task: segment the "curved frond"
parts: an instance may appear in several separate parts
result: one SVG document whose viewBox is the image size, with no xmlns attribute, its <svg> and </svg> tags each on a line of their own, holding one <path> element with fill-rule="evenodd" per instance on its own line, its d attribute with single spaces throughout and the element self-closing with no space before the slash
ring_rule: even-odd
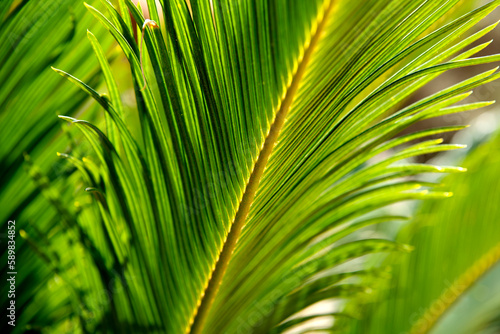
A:
<svg viewBox="0 0 500 334">
<path fill-rule="evenodd" d="M 468 169 L 467 173 L 447 176 L 442 182 L 450 185 L 455 196 L 447 201 L 425 201 L 418 210 L 415 219 L 405 227 L 398 238 L 398 242 L 410 243 L 416 250 L 410 254 L 388 262 L 394 262 L 392 277 L 387 287 L 380 294 L 380 299 L 366 311 L 368 317 L 361 321 L 357 332 L 370 333 L 388 332 L 429 333 L 437 333 L 461 330 L 464 333 L 472 333 L 475 321 L 472 314 L 462 314 L 463 319 L 456 319 L 453 328 L 437 330 L 444 320 L 485 276 L 497 266 L 500 261 L 500 244 L 498 220 L 499 211 L 498 206 L 498 145 L 500 136 L 496 135 L 491 141 L 483 144 L 467 155 L 463 165 Z"/>
<path fill-rule="evenodd" d="M 331 0 L 147 1 L 149 18 L 144 15 L 145 9 L 129 0 L 84 5 L 107 36 L 88 31 L 87 37 L 103 74 L 107 94 L 85 75 L 74 71 L 71 64 L 57 64 L 53 69 L 101 105 L 105 116 L 94 119 L 75 114 L 75 107 L 58 110 L 59 117 L 78 129 L 92 149 L 83 157 L 76 149 L 59 155 L 81 174 L 79 195 L 87 201 L 74 212 L 63 199 L 64 195 L 34 163 L 27 168 L 44 196 L 68 224 L 49 241 L 54 254 L 43 247 L 29 228 L 23 231 L 24 238 L 62 280 L 54 290 L 66 292 L 59 297 L 81 331 L 122 331 L 182 333 L 278 333 L 322 315 L 302 316 L 299 312 L 321 301 L 360 297 L 372 290 L 361 278 L 381 276 L 381 270 L 349 271 L 340 265 L 371 254 L 410 251 L 406 244 L 383 239 L 355 237 L 354 232 L 371 225 L 405 218 L 381 213 L 381 208 L 400 201 L 450 197 L 451 193 L 433 183 L 417 181 L 415 174 L 463 172 L 462 168 L 413 164 L 407 160 L 420 155 L 453 150 L 463 147 L 427 137 L 460 130 L 462 125 L 401 134 L 406 128 L 422 120 L 484 107 L 492 102 L 466 102 L 471 90 L 500 77 L 495 67 L 410 104 L 405 102 L 414 92 L 448 70 L 500 61 L 500 55 L 475 56 L 490 44 L 473 44 L 497 25 L 475 31 L 476 24 L 500 5 L 500 0 L 490 2 L 447 23 L 443 19 L 460 4 L 459 0 L 426 1 L 422 0 Z M 105 50 L 108 37 L 113 36 L 129 67 L 115 71 Z M 101 306 L 98 301 L 103 290 L 108 300 Z M 353 315 L 333 313 L 329 317 L 347 317 Z M 68 247 L 54 246 L 56 239 Z M 8 112 L 7 118 L 20 117 Z"/>
</svg>

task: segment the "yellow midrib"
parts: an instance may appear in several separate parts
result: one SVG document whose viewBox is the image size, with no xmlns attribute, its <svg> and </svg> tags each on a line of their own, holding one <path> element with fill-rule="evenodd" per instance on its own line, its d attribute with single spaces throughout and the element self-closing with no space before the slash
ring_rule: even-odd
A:
<svg viewBox="0 0 500 334">
<path fill-rule="evenodd" d="M 495 266 L 500 260 L 500 243 L 492 248 L 470 267 L 447 289 L 435 300 L 423 315 L 408 332 L 410 334 L 420 334 L 429 333 L 448 310 L 468 291 L 469 291 L 474 284 Z"/>
<path fill-rule="evenodd" d="M 285 122 L 285 120 L 315 47 L 320 39 L 331 11 L 336 0 L 326 0 L 323 11 L 318 15 L 316 30 L 312 35 L 308 45 L 304 46 L 304 53 L 293 76 L 290 84 L 281 103 L 256 161 L 242 197 L 232 224 L 230 228 L 218 259 L 200 299 L 186 332 L 192 334 L 201 334 L 211 307 L 214 301 L 233 253 L 242 230 L 244 226 L 264 171 L 280 132 Z"/>
</svg>

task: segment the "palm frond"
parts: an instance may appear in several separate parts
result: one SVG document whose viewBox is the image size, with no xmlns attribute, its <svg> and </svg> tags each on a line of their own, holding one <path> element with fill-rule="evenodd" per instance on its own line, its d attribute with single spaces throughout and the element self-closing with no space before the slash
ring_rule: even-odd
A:
<svg viewBox="0 0 500 334">
<path fill-rule="evenodd" d="M 319 301 L 347 298 L 367 293 L 368 285 L 344 282 L 344 278 L 379 275 L 379 271 L 343 271 L 338 265 L 377 252 L 409 251 L 407 245 L 383 239 L 345 240 L 361 227 L 402 218 L 378 214 L 377 209 L 399 201 L 448 197 L 451 193 L 435 188 L 435 184 L 405 178 L 424 172 L 446 173 L 464 171 L 460 168 L 402 163 L 417 155 L 457 149 L 463 146 L 422 139 L 431 135 L 460 130 L 462 126 L 446 127 L 398 136 L 401 131 L 420 120 L 487 106 L 491 102 L 456 104 L 467 98 L 471 89 L 500 77 L 494 68 L 409 105 L 403 103 L 411 94 L 447 70 L 500 61 L 500 55 L 473 57 L 490 43 L 468 48 L 496 25 L 471 33 L 476 24 L 500 4 L 495 0 L 446 24 L 436 24 L 461 1 L 386 0 L 354 1 L 318 0 L 306 1 L 160 1 L 162 17 L 155 1 L 147 1 L 152 21 L 146 21 L 140 8 L 129 0 L 120 0 L 117 6 L 102 0 L 102 10 L 88 4 L 87 8 L 117 42 L 129 63 L 138 126 L 128 121 L 117 75 L 109 64 L 99 34 L 87 33 L 102 70 L 109 96 L 68 66 L 56 66 L 58 72 L 95 100 L 104 109 L 106 130 L 96 122 L 62 112 L 60 118 L 77 127 L 94 151 L 83 159 L 71 152 L 60 155 L 81 172 L 83 185 L 94 200 L 77 215 L 70 213 L 35 164 L 29 168 L 32 176 L 57 211 L 67 213 L 69 227 L 49 240 L 57 255 L 51 258 L 30 232 L 22 235 L 63 280 L 60 285 L 78 328 L 85 332 L 114 330 L 142 332 L 195 333 L 280 332 L 315 317 L 289 318 Z M 101 306 L 96 301 L 103 290 L 108 298 Z M 69 261 L 79 253 L 82 262 Z"/>
<path fill-rule="evenodd" d="M 427 333 L 434 332 L 439 333 L 438 327 L 460 301 L 464 299 L 478 282 L 497 265 L 500 259 L 500 244 L 498 228 L 498 189 L 497 175 L 499 161 L 497 151 L 500 136 L 496 135 L 493 139 L 477 148 L 467 156 L 463 164 L 468 169 L 467 173 L 447 176 L 442 182 L 451 185 L 454 196 L 451 200 L 432 202 L 424 202 L 416 214 L 416 219 L 403 230 L 398 240 L 413 245 L 416 251 L 394 261 L 393 277 L 380 299 L 368 313 L 369 317 L 361 322 L 361 328 L 356 332 L 377 333 L 383 330 L 389 332 Z M 462 324 L 464 332 L 471 333 L 475 319 L 462 314 L 463 319 L 455 320 Z"/>
<path fill-rule="evenodd" d="M 65 81 L 54 75 L 50 68 L 51 64 L 64 67 L 83 77 L 91 84 L 97 85 L 100 81 L 100 72 L 96 61 L 85 56 L 93 50 L 82 38 L 81 26 L 94 26 L 98 35 L 103 37 L 107 49 L 111 44 L 111 39 L 102 34 L 105 30 L 96 25 L 83 6 L 76 6 L 70 1 L 41 2 L 37 1 L 5 1 L 0 4 L 0 77 L 1 83 L 0 98 L 0 176 L 1 228 L 6 232 L 9 219 L 17 222 L 17 231 L 24 229 L 31 232 L 35 240 L 40 240 L 42 250 L 48 243 L 46 239 L 61 229 L 60 220 L 74 221 L 78 211 L 73 204 L 76 200 L 73 186 L 67 187 L 73 182 L 78 182 L 79 177 L 56 156 L 57 151 L 63 152 L 72 148 L 75 155 L 87 154 L 84 145 L 77 147 L 79 140 L 68 130 L 62 132 L 56 116 L 58 112 L 72 115 L 78 113 L 95 121 L 96 109 L 85 104 L 89 97 L 78 89 L 61 84 Z M 18 318 L 18 328 L 23 328 L 31 322 L 40 326 L 51 325 L 67 319 L 76 304 L 69 305 L 67 289 L 62 289 L 57 297 L 51 296 L 50 291 L 39 291 L 55 280 L 53 268 L 43 261 L 48 259 L 28 246 L 30 242 L 18 237 L 16 245 L 16 261 L 23 266 L 22 274 L 17 277 L 18 294 L 16 298 L 18 310 L 24 310 Z M 2 272 L 10 272 L 7 267 L 7 241 L 2 239 Z M 1 299 L 1 306 L 7 308 L 9 302 L 5 293 Z M 66 239 L 53 239 L 54 243 L 61 241 L 61 247 L 67 243 Z M 34 183 L 28 176 L 27 171 L 38 181 Z M 54 206 L 48 206 L 44 195 L 52 202 Z M 44 308 L 39 307 L 39 303 L 45 304 Z"/>
</svg>

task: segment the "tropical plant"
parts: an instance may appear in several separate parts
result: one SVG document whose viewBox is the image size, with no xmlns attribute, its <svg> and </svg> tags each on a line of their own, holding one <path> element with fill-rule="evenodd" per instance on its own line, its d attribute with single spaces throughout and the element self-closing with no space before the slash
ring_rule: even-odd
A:
<svg viewBox="0 0 500 334">
<path fill-rule="evenodd" d="M 473 57 L 490 43 L 473 44 L 494 28 L 495 24 L 470 34 L 471 29 L 500 4 L 494 0 L 449 22 L 445 21 L 461 1 L 387 0 L 333 0 L 147 1 L 149 20 L 131 0 L 85 5 L 100 27 L 87 34 L 107 87 L 100 89 L 90 61 L 86 67 L 75 55 L 88 59 L 88 49 L 79 45 L 65 48 L 69 55 L 53 69 L 77 86 L 62 85 L 45 71 L 51 57 L 37 58 L 38 52 L 49 56 L 61 39 L 45 44 L 42 36 L 62 36 L 69 23 L 48 24 L 36 31 L 41 38 L 19 39 L 34 49 L 21 51 L 17 43 L 3 53 L 4 60 L 0 74 L 10 78 L 0 92 L 9 101 L 20 103 L 19 108 L 10 110 L 2 103 L 2 135 L 11 149 L 5 151 L 2 162 L 11 173 L 18 173 L 23 151 L 27 151 L 25 166 L 40 192 L 26 193 L 7 207 L 5 220 L 15 218 L 20 229 L 19 256 L 19 280 L 31 286 L 23 296 L 19 323 L 50 332 L 279 333 L 325 314 L 299 312 L 323 300 L 363 297 L 382 270 L 376 269 L 353 270 L 340 264 L 374 253 L 410 250 L 409 246 L 386 239 L 363 238 L 355 231 L 379 223 L 405 218 L 381 213 L 378 209 L 399 201 L 448 197 L 450 193 L 415 179 L 416 174 L 459 172 L 464 169 L 403 162 L 411 157 L 461 148 L 435 139 L 420 141 L 427 136 L 460 130 L 465 126 L 441 127 L 398 136 L 401 131 L 421 120 L 483 107 L 491 102 L 456 104 L 468 97 L 471 89 L 500 77 L 494 68 L 411 104 L 404 103 L 411 94 L 447 70 L 499 61 L 500 55 Z M 2 41 L 12 36 L 21 17 L 38 17 L 39 1 L 2 1 Z M 84 92 L 98 103 L 105 114 L 77 114 L 83 100 L 71 105 L 71 98 Z M 2 175 L 2 204 L 26 181 L 19 176 L 9 181 Z M 54 162 L 52 150 L 57 148 L 69 167 L 61 178 L 47 171 Z M 61 148 L 65 138 L 55 134 L 55 124 L 49 113 L 56 110 L 72 127 L 63 127 L 71 136 Z M 107 42 L 112 35 L 129 65 L 127 70 L 110 60 L 118 56 Z M 46 108 L 36 113 L 49 125 L 39 128 L 30 113 L 39 109 L 38 99 L 49 101 Z M 11 133 L 19 127 L 33 142 L 22 147 Z M 56 87 L 68 93 L 67 98 L 49 97 Z M 19 77 L 24 73 L 37 76 L 39 84 Z M 43 77 L 29 66 L 38 58 Z M 329 314 L 336 319 L 349 315 L 341 311 Z M 342 329 L 329 323 L 315 329 Z M 35 98 L 25 105 L 27 91 Z M 73 16 L 83 17 L 80 6 Z M 62 9 L 60 19 L 70 16 Z M 81 149 L 86 142 L 92 150 Z M 110 34 L 99 33 L 103 26 Z"/>
<path fill-rule="evenodd" d="M 73 115 L 78 113 L 92 120 L 96 120 L 97 108 L 88 106 L 86 94 L 75 88 L 63 84 L 65 80 L 53 74 L 50 64 L 70 69 L 93 84 L 98 84 L 100 75 L 97 61 L 89 56 L 93 48 L 84 40 L 86 27 L 92 27 L 107 48 L 112 41 L 83 6 L 67 1 L 54 1 L 48 2 L 3 0 L 0 4 L 0 143 L 0 211 L 2 234 L 1 244 L 2 250 L 1 273 L 11 272 L 7 266 L 7 224 L 9 219 L 17 221 L 18 231 L 22 228 L 28 229 L 38 240 L 55 237 L 50 243 L 58 244 L 57 234 L 61 234 L 61 217 L 56 206 L 50 206 L 34 182 L 29 178 L 24 165 L 24 153 L 29 153 L 29 158 L 46 178 L 40 178 L 41 184 L 49 184 L 45 180 L 50 180 L 52 187 L 56 187 L 57 192 L 50 191 L 53 204 L 60 203 L 59 208 L 68 207 L 72 209 L 80 178 L 57 157 L 56 152 L 72 148 L 83 153 L 82 146 L 71 140 L 72 132 L 62 130 L 57 118 L 58 113 Z M 17 330 L 22 330 L 31 323 L 40 327 L 53 325 L 63 318 L 69 319 L 74 312 L 74 307 L 68 303 L 68 296 L 64 289 L 56 290 L 59 294 L 53 295 L 53 289 L 47 289 L 48 281 L 53 282 L 55 268 L 46 264 L 19 236 L 16 240 L 16 260 L 23 268 L 16 280 Z M 6 285 L 2 284 L 1 309 L 6 309 L 8 305 Z M 3 332 L 7 332 L 11 326 L 2 321 Z M 46 243 L 42 242 L 42 247 L 46 249 Z M 64 243 L 59 245 L 64 251 Z M 41 307 L 48 304 L 53 307 Z"/>
<path fill-rule="evenodd" d="M 449 185 L 455 195 L 448 201 L 424 202 L 419 209 L 414 222 L 405 227 L 399 236 L 397 241 L 412 244 L 416 249 L 408 256 L 389 260 L 393 268 L 393 276 L 385 291 L 366 313 L 369 317 L 363 318 L 355 332 L 370 333 L 479 333 L 495 325 L 494 317 L 498 318 L 498 299 L 487 296 L 493 296 L 498 289 L 498 268 L 494 270 L 500 259 L 499 205 L 498 174 L 499 159 L 498 152 L 500 137 L 497 133 L 493 139 L 475 149 L 466 158 L 462 165 L 468 168 L 468 173 L 450 175 L 442 181 Z M 465 316 L 462 312 L 450 322 L 445 320 L 461 303 L 472 304 Z M 497 272 L 491 279 L 489 284 L 483 284 L 484 293 L 477 292 L 474 299 L 474 290 L 493 271 Z M 469 301 L 465 300 L 467 296 L 472 296 Z"/>
</svg>

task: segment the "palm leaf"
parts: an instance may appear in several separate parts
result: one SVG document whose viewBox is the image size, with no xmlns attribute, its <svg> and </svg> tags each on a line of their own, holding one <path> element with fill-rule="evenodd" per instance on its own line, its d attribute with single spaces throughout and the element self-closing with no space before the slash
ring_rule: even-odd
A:
<svg viewBox="0 0 500 334">
<path fill-rule="evenodd" d="M 455 332 L 460 331 L 471 333 L 474 328 L 475 318 L 469 313 L 455 319 L 452 328 L 440 327 L 446 319 L 485 276 L 494 269 L 500 259 L 498 229 L 497 181 L 498 161 L 497 149 L 500 136 L 497 136 L 470 152 L 462 164 L 468 168 L 468 173 L 457 175 L 450 175 L 442 181 L 450 185 L 456 195 L 450 200 L 434 202 L 424 202 L 417 212 L 416 219 L 403 230 L 398 240 L 412 244 L 416 249 L 412 254 L 396 260 L 391 281 L 385 292 L 381 294 L 382 300 L 366 313 L 370 316 L 361 322 L 361 328 L 355 332 L 377 333 L 381 330 L 391 332 L 426 333 Z M 482 303 L 485 308 L 482 313 L 486 315 L 486 303 Z"/>
<path fill-rule="evenodd" d="M 50 68 L 52 64 L 70 69 L 93 84 L 99 84 L 100 72 L 96 61 L 85 56 L 93 49 L 82 40 L 81 26 L 94 26 L 98 35 L 103 37 L 107 49 L 111 44 L 111 39 L 102 34 L 105 30 L 94 24 L 90 14 L 86 14 L 84 6 L 74 6 L 71 1 L 40 2 L 36 1 L 6 1 L 0 3 L 0 42 L 2 46 L 0 53 L 0 78 L 2 82 L 0 92 L 0 176 L 1 226 L 6 232 L 9 219 L 16 220 L 17 231 L 28 230 L 37 239 L 43 238 L 42 249 L 47 247 L 47 236 L 57 234 L 60 229 L 61 218 L 69 223 L 74 221 L 78 210 L 74 210 L 74 186 L 68 187 L 69 183 L 79 180 L 73 177 L 74 168 L 69 168 L 56 156 L 56 152 L 72 150 L 75 155 L 86 154 L 84 145 L 78 146 L 79 139 L 67 140 L 74 134 L 70 131 L 62 132 L 56 116 L 58 112 L 69 114 L 81 113 L 92 120 L 96 119 L 96 109 L 84 104 L 88 97 L 76 88 L 60 85 L 64 81 L 53 74 Z M 18 264 L 24 264 L 16 281 L 18 289 L 16 308 L 23 311 L 17 320 L 18 328 L 23 328 L 31 322 L 43 326 L 66 320 L 74 306 L 68 303 L 68 293 L 63 289 L 58 297 L 52 297 L 49 291 L 40 292 L 40 299 L 34 296 L 54 278 L 54 269 L 45 262 L 50 259 L 35 251 L 19 236 L 16 243 L 16 259 Z M 2 242 L 5 257 L 1 267 L 4 272 L 10 272 L 7 267 L 7 242 Z M 6 294 L 1 297 L 1 305 L 6 308 L 10 304 Z M 39 190 L 26 173 L 26 168 L 37 181 Z M 58 240 L 55 236 L 53 242 L 62 241 L 61 247 L 67 243 L 66 239 Z M 48 206 L 44 194 L 54 206 Z M 46 304 L 43 309 L 37 305 L 41 302 Z M 4 321 L 4 332 L 9 327 Z"/>
<path fill-rule="evenodd" d="M 161 1 L 162 19 L 154 1 L 147 1 L 154 22 L 144 20 L 141 10 L 129 0 L 119 1 L 120 9 L 103 0 L 104 11 L 87 4 L 88 9 L 115 39 L 129 62 L 140 132 L 125 119 L 117 80 L 102 50 L 99 37 L 88 35 L 105 77 L 109 98 L 68 70 L 56 70 L 99 103 L 106 113 L 106 132 L 93 122 L 65 116 L 60 117 L 78 127 L 95 152 L 84 160 L 74 155 L 63 155 L 82 172 L 84 185 L 94 197 L 93 205 L 85 206 L 72 225 L 73 245 L 65 260 L 84 249 L 82 263 L 62 265 L 53 259 L 47 260 L 64 279 L 60 289 L 68 289 L 76 324 L 83 331 L 128 330 L 138 332 L 197 333 L 280 332 L 312 317 L 283 322 L 308 306 L 327 299 L 352 297 L 367 292 L 365 284 L 343 284 L 343 278 L 364 275 L 360 272 L 330 272 L 341 264 L 371 253 L 409 250 L 408 246 L 383 239 L 344 240 L 360 227 L 401 218 L 374 214 L 375 210 L 401 200 L 448 197 L 450 193 L 432 189 L 435 185 L 403 178 L 423 172 L 458 172 L 461 168 L 398 164 L 402 160 L 422 154 L 451 150 L 462 147 L 435 140 L 420 141 L 402 149 L 402 145 L 431 135 L 458 130 L 462 127 L 442 128 L 396 137 L 401 131 L 419 120 L 481 107 L 490 102 L 453 106 L 467 97 L 471 89 L 500 77 L 494 68 L 407 106 L 401 104 L 415 91 L 447 70 L 499 61 L 500 55 L 473 57 L 489 43 L 465 49 L 495 26 L 488 27 L 466 38 L 460 39 L 500 3 L 495 0 L 444 25 L 435 25 L 460 1 L 283 1 Z M 109 299 L 102 308 L 93 302 L 104 288 Z M 42 189 L 49 187 L 35 168 L 31 173 Z M 27 232 L 24 237 L 43 255 L 42 248 Z M 64 210 L 57 200 L 49 196 L 52 204 Z M 61 241 L 70 237 L 65 233 L 59 235 Z M 144 39 L 144 52 L 139 44 Z"/>
</svg>

